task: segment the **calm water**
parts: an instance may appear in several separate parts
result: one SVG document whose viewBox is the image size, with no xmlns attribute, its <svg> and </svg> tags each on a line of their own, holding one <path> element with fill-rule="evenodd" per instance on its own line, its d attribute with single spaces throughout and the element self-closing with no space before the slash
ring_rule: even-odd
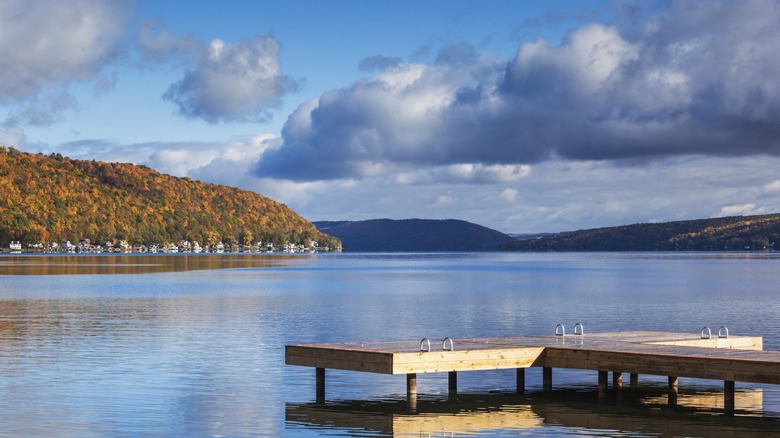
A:
<svg viewBox="0 0 780 438">
<path fill-rule="evenodd" d="M 514 371 L 460 373 L 458 400 L 447 400 L 447 374 L 419 375 L 418 388 L 421 395 L 416 414 L 405 408 L 405 377 L 328 371 L 327 404 L 314 405 L 314 370 L 283 365 L 285 343 L 551 334 L 556 324 L 584 323 L 587 331 L 646 330 L 698 332 L 702 326 L 728 326 L 732 334 L 763 335 L 766 349 L 780 349 L 780 253 L 738 253 L 730 254 L 356 254 L 309 256 L 142 256 L 0 257 L 0 436 L 376 436 L 408 434 L 412 436 L 669 436 L 770 435 L 780 427 L 780 386 L 737 384 L 737 417 L 719 416 L 722 382 L 683 379 L 677 406 L 669 406 L 662 378 L 642 376 L 640 391 L 625 391 L 621 399 L 596 405 L 596 372 L 556 370 L 554 395 L 541 395 L 541 370 L 527 371 L 528 395 L 513 397 Z"/>
</svg>

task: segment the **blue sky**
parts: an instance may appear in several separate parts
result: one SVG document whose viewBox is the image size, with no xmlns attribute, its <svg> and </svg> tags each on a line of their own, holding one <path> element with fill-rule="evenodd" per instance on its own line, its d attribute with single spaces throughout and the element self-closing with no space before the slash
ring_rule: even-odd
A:
<svg viewBox="0 0 780 438">
<path fill-rule="evenodd" d="M 559 231 L 643 222 L 780 212 L 780 3 L 776 1 L 488 1 L 229 1 L 187 1 L 5 0 L 0 7 L 0 54 L 5 60 L 0 76 L 0 143 L 31 152 L 59 152 L 72 158 L 139 163 L 163 172 L 256 191 L 288 205 L 310 220 L 356 220 L 376 218 L 458 218 L 507 232 Z"/>
</svg>

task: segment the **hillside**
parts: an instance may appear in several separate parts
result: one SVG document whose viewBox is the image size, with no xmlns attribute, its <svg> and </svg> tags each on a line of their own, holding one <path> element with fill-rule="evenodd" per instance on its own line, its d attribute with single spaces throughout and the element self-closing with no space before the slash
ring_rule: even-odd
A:
<svg viewBox="0 0 780 438">
<path fill-rule="evenodd" d="M 509 236 L 488 228 L 461 220 L 434 220 L 412 219 L 403 220 L 375 219 L 377 220 L 325 222 L 313 222 L 320 231 L 341 239 L 345 251 L 354 252 L 408 252 L 431 251 L 435 252 L 452 251 L 480 251 L 495 250 L 500 244 L 514 240 Z"/>
<path fill-rule="evenodd" d="M 315 240 L 322 247 L 338 247 L 339 241 L 320 232 L 309 222 L 284 205 L 253 192 L 161 174 L 147 167 L 127 164 L 74 160 L 55 154 L 48 156 L 24 153 L 12 148 L 0 147 L 0 244 L 15 240 L 27 244 L 87 240 L 95 242 L 125 240 L 132 244 L 165 243 L 186 240 L 211 245 L 221 242 L 228 244 L 261 241 L 265 242 L 306 244 Z"/>
<path fill-rule="evenodd" d="M 732 250 L 771 250 L 780 245 L 780 214 L 718 218 L 650 224 L 638 224 L 560 233 L 544 238 L 516 241 L 503 246 L 503 249 L 515 251 L 715 251 Z"/>
</svg>

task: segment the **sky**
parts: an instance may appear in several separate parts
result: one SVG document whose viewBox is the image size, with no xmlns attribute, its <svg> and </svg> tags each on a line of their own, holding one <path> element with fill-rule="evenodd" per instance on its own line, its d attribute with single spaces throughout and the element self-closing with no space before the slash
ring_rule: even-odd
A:
<svg viewBox="0 0 780 438">
<path fill-rule="evenodd" d="M 255 191 L 283 203 L 310 220 L 425 219 L 461 219 L 508 233 L 556 232 L 608 226 L 780 212 L 780 0 L 637 1 L 393 0 L 202 1 L 110 0 L 2 0 L 0 8 L 0 144 L 33 153 L 58 153 L 76 159 L 142 164 L 168 174 Z"/>
</svg>

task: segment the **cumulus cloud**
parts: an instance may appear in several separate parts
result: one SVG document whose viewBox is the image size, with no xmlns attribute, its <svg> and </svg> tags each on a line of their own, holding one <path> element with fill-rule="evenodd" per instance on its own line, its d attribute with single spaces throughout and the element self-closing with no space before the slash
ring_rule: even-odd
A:
<svg viewBox="0 0 780 438">
<path fill-rule="evenodd" d="M 778 179 L 766 184 L 762 187 L 762 191 L 765 193 L 769 194 L 776 193 L 780 193 L 780 179 Z"/>
<path fill-rule="evenodd" d="M 46 93 L 45 95 L 39 94 L 26 100 L 24 104 L 11 110 L 2 125 L 8 127 L 27 125 L 38 126 L 46 126 L 60 120 L 64 112 L 68 110 L 77 108 L 77 102 L 74 96 L 66 91 L 55 93 Z"/>
<path fill-rule="evenodd" d="M 373 72 L 387 70 L 397 66 L 403 64 L 403 60 L 398 57 L 387 57 L 385 56 L 377 55 L 375 56 L 367 57 L 360 61 L 358 66 L 361 71 Z"/>
<path fill-rule="evenodd" d="M 179 37 L 173 34 L 158 23 L 154 23 L 141 28 L 138 33 L 138 48 L 144 60 L 153 63 L 166 63 L 175 61 L 184 62 L 192 62 L 196 61 L 198 54 L 206 49 L 202 41 L 192 34 L 187 34 L 183 36 Z"/>
<path fill-rule="evenodd" d="M 25 150 L 27 145 L 26 137 L 24 131 L 20 128 L 16 127 L 12 127 L 4 131 L 0 129 L 0 146 L 12 146 L 20 150 Z"/>
<path fill-rule="evenodd" d="M 761 214 L 756 211 L 756 204 L 752 203 L 748 203 L 746 204 L 742 204 L 726 206 L 721 209 L 714 217 L 722 217 L 737 216 L 750 215 Z"/>
<path fill-rule="evenodd" d="M 181 177 L 187 176 L 209 182 L 241 187 L 247 185 L 247 175 L 262 154 L 279 146 L 280 137 L 269 134 L 259 134 L 245 139 L 222 142 L 161 142 L 130 144 L 120 144 L 97 140 L 84 140 L 66 143 L 57 148 L 57 152 L 75 159 L 94 159 L 110 162 L 127 162 L 146 165 L 159 171 Z"/>
<path fill-rule="evenodd" d="M 127 5 L 125 1 L 76 0 L 65 2 L 55 2 L 43 0 L 8 0 L 0 3 L 0 51 L 3 55 L 3 65 L 0 71 L 0 103 L 19 102 L 35 96 L 41 91 L 50 87 L 67 85 L 74 82 L 90 80 L 119 55 L 127 18 L 129 17 Z"/>
<path fill-rule="evenodd" d="M 279 106 L 283 95 L 299 88 L 299 82 L 283 74 L 278 55 L 280 43 L 271 36 L 257 37 L 253 40 L 243 40 L 236 44 L 230 44 L 216 38 L 206 46 L 199 45 L 189 37 L 182 40 L 175 39 L 166 34 L 154 37 L 147 36 L 144 44 L 147 49 L 147 56 L 180 53 L 192 50 L 194 65 L 191 70 L 187 71 L 182 79 L 171 85 L 162 97 L 176 105 L 183 116 L 202 119 L 212 123 L 224 121 L 261 121 L 269 117 L 271 111 Z"/>
<path fill-rule="evenodd" d="M 709 2 L 675 1 L 661 14 L 634 14 L 644 19 L 606 25 L 594 23 L 572 30 L 558 46 L 542 39 L 521 44 L 512 59 L 500 61 L 476 52 L 469 44 L 445 47 L 432 65 L 396 63 L 381 57 L 365 61 L 366 66 L 382 66 L 382 70 L 300 106 L 289 118 L 283 129 L 283 146 L 263 156 L 256 174 L 302 181 L 318 179 L 357 178 L 430 166 L 531 164 L 553 159 L 576 160 L 629 160 L 691 155 L 743 156 L 757 154 L 780 155 L 780 44 L 780 1 L 747 0 L 743 2 L 715 1 Z"/>
<path fill-rule="evenodd" d="M 501 199 L 507 202 L 514 202 L 517 198 L 519 193 L 518 190 L 511 188 L 504 188 L 506 189 L 502 190 L 499 196 Z"/>
</svg>

